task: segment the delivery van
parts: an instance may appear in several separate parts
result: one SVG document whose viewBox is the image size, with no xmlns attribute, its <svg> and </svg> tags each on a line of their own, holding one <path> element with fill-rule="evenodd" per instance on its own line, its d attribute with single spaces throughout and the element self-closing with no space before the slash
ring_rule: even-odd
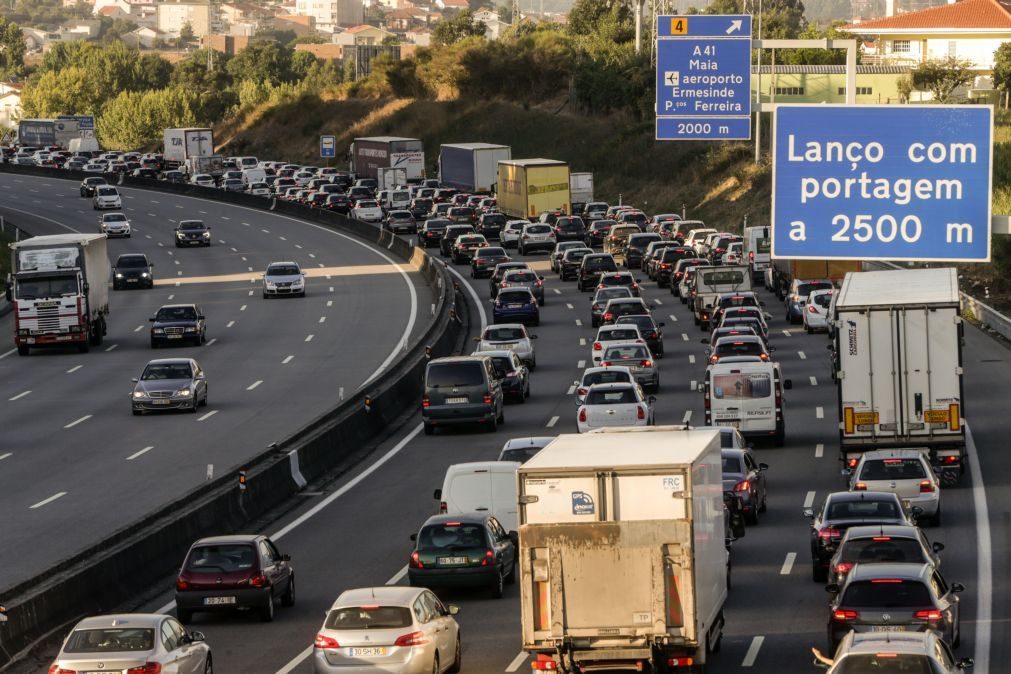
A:
<svg viewBox="0 0 1011 674">
<path fill-rule="evenodd" d="M 736 428 L 746 439 L 771 438 L 776 446 L 783 446 L 785 438 L 785 428 L 783 391 L 792 388 L 792 381 L 782 377 L 778 363 L 747 357 L 730 357 L 708 367 L 703 389 L 706 425 Z"/>
<path fill-rule="evenodd" d="M 447 470 L 442 487 L 434 492 L 434 498 L 440 501 L 440 514 L 460 514 L 476 512 L 493 515 L 507 531 L 517 531 L 517 491 L 516 474 L 521 462 L 501 461 L 483 461 L 450 465 Z"/>
</svg>

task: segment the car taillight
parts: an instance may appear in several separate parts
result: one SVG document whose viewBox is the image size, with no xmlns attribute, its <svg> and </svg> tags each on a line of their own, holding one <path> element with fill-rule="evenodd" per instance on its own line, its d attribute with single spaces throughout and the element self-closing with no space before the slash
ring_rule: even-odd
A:
<svg viewBox="0 0 1011 674">
<path fill-rule="evenodd" d="M 420 631 L 416 631 L 411 633 L 405 634 L 397 638 L 394 645 L 403 647 L 423 645 L 428 643 L 424 632 Z"/>
<path fill-rule="evenodd" d="M 614 315 L 612 312 L 608 312 L 603 315 L 603 320 L 606 321 L 610 321 L 614 319 Z"/>
<path fill-rule="evenodd" d="M 947 464 L 957 464 L 959 459 L 958 455 L 951 455 L 949 456 L 942 457 L 942 463 Z"/>
<path fill-rule="evenodd" d="M 931 493 L 935 491 L 933 483 L 928 480 L 920 481 L 919 491 L 922 493 Z"/>
<path fill-rule="evenodd" d="M 761 353 L 763 354 L 760 354 L 760 359 L 764 361 L 768 361 L 769 359 L 769 354 L 765 353 Z"/>
<path fill-rule="evenodd" d="M 50 666 L 47 674 L 76 674 L 75 670 L 64 669 L 60 667 L 55 663 Z"/>
<path fill-rule="evenodd" d="M 849 458 L 847 461 L 847 466 L 850 470 L 855 469 L 858 463 L 858 459 L 856 458 Z"/>
<path fill-rule="evenodd" d="M 588 389 L 586 388 L 582 388 L 582 387 L 577 390 L 577 395 L 582 396 L 583 396 L 587 395 L 588 391 Z"/>
<path fill-rule="evenodd" d="M 423 564 L 420 560 L 419 554 L 416 550 L 410 555 L 409 564 L 409 568 L 424 568 Z"/>
<path fill-rule="evenodd" d="M 525 234 L 523 234 L 522 237 L 523 240 L 527 240 L 529 239 L 529 235 Z"/>
<path fill-rule="evenodd" d="M 845 622 L 857 620 L 860 614 L 856 611 L 848 610 L 835 610 L 832 615 L 832 620 L 840 622 Z"/>
<path fill-rule="evenodd" d="M 755 256 L 753 251 L 749 252 L 749 261 L 753 262 Z"/>
<path fill-rule="evenodd" d="M 867 490 L 867 486 L 865 483 L 859 482 L 854 485 L 854 491 L 865 491 Z"/>
<path fill-rule="evenodd" d="M 739 492 L 748 492 L 750 489 L 750 484 L 746 479 L 737 483 L 734 488 L 734 491 Z"/>
<path fill-rule="evenodd" d="M 579 411 L 578 418 L 579 422 L 585 422 L 587 421 L 587 417 L 585 407 L 581 407 Z"/>
<path fill-rule="evenodd" d="M 818 312 L 817 308 L 812 304 L 813 305 L 808 305 L 807 310 L 808 313 L 817 314 Z"/>
<path fill-rule="evenodd" d="M 160 674 L 162 670 L 162 667 L 160 663 L 148 662 L 143 665 L 126 670 L 126 674 Z M 67 671 L 66 669 L 61 671 Z"/>
<path fill-rule="evenodd" d="M 654 363 L 650 360 L 643 360 L 641 361 L 640 362 L 640 366 L 643 367 L 652 367 Z"/>
<path fill-rule="evenodd" d="M 425 408 L 429 408 L 430 406 L 430 399 L 426 396 L 422 398 L 422 407 Z"/>
<path fill-rule="evenodd" d="M 492 396 L 490 395 L 485 395 L 483 399 L 485 405 L 492 405 Z"/>
<path fill-rule="evenodd" d="M 505 282 L 503 282 L 499 284 L 499 287 L 502 288 L 510 287 L 510 284 Z"/>
<path fill-rule="evenodd" d="M 485 556 L 482 560 L 482 566 L 495 565 L 494 552 L 490 549 L 486 551 Z"/>
<path fill-rule="evenodd" d="M 321 633 L 318 633 L 315 638 L 314 643 L 314 648 L 321 649 L 334 649 L 341 648 L 337 640 Z"/>
<path fill-rule="evenodd" d="M 644 407 L 640 405 L 637 408 L 637 418 L 640 420 L 644 420 L 646 417 L 646 411 Z"/>
<path fill-rule="evenodd" d="M 261 588 L 267 586 L 267 579 L 264 575 L 260 574 L 256 574 L 249 579 L 250 585 L 257 588 Z"/>
<path fill-rule="evenodd" d="M 667 269 L 671 268 L 671 264 L 667 263 L 661 263 L 660 265 L 661 269 Z"/>
<path fill-rule="evenodd" d="M 833 539 L 837 539 L 841 538 L 842 532 L 838 529 L 830 527 L 822 529 L 818 533 L 819 540 L 826 541 Z"/>
<path fill-rule="evenodd" d="M 718 253 L 722 253 L 726 250 L 723 248 L 717 248 L 712 252 Z"/>
<path fill-rule="evenodd" d="M 185 591 L 189 589 L 189 583 L 186 579 L 179 577 L 181 578 L 177 578 L 176 587 L 177 591 Z"/>
<path fill-rule="evenodd" d="M 942 618 L 942 611 L 935 609 L 926 610 L 916 611 L 914 614 L 914 619 L 932 622 L 940 621 Z"/>
<path fill-rule="evenodd" d="M 854 564 L 849 562 L 841 562 L 836 564 L 834 568 L 834 572 L 838 574 L 846 574 L 853 568 Z"/>
<path fill-rule="evenodd" d="M 598 351 L 602 350 L 602 344 L 599 342 L 594 342 L 593 347 L 593 351 Z"/>
<path fill-rule="evenodd" d="M 715 364 L 719 362 L 720 356 L 716 354 L 712 354 L 714 355 L 710 356 L 709 360 L 711 364 Z"/>
</svg>

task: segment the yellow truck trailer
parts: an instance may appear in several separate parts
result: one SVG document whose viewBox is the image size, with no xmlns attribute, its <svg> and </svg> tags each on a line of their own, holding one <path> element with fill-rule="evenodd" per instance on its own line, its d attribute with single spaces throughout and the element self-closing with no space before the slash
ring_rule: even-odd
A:
<svg viewBox="0 0 1011 674">
<path fill-rule="evenodd" d="M 508 216 L 519 218 L 535 219 L 544 211 L 561 211 L 567 214 L 571 212 L 569 168 L 565 162 L 540 158 L 535 159 L 503 160 L 498 162 L 497 200 L 499 209 Z"/>
</svg>

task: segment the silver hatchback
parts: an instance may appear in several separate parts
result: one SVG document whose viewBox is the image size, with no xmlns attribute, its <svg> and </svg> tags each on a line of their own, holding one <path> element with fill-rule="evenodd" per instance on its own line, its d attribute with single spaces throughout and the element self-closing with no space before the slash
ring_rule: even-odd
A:
<svg viewBox="0 0 1011 674">
<path fill-rule="evenodd" d="M 460 672 L 461 650 L 459 627 L 453 616 L 459 611 L 454 605 L 446 606 L 429 590 L 417 587 L 384 586 L 349 590 L 341 594 L 327 612 L 324 622 L 315 638 L 313 652 L 313 666 L 315 674 L 360 674 L 382 672 L 401 674 L 440 674 L 444 672 Z"/>
</svg>

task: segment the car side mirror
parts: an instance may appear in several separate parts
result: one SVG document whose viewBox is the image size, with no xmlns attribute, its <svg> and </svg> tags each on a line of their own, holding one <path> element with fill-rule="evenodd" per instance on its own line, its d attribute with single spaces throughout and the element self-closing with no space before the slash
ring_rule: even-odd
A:
<svg viewBox="0 0 1011 674">
<path fill-rule="evenodd" d="M 832 594 L 838 594 L 841 588 L 837 583 L 832 583 L 825 586 L 825 591 Z"/>
<path fill-rule="evenodd" d="M 783 388 L 787 390 L 793 389 L 792 388 L 792 380 L 788 379 L 787 379 L 783 381 Z"/>
<path fill-rule="evenodd" d="M 964 585 L 960 583 L 953 583 L 951 586 L 951 592 L 956 593 L 962 593 L 965 589 Z"/>
<path fill-rule="evenodd" d="M 474 337 L 473 340 L 475 342 L 480 342 L 481 340 L 481 338 L 479 337 Z M 493 299 L 492 301 L 494 301 Z"/>
<path fill-rule="evenodd" d="M 138 378 L 133 378 L 130 380 L 134 383 L 138 383 Z"/>
<path fill-rule="evenodd" d="M 764 318 L 767 320 L 771 320 L 772 318 L 772 314 L 768 312 L 764 312 Z"/>
<path fill-rule="evenodd" d="M 188 634 L 190 642 L 194 643 L 201 642 L 205 641 L 206 637 L 202 632 L 198 631 L 193 631 Z"/>
<path fill-rule="evenodd" d="M 416 542 L 417 540 L 417 533 L 412 533 L 409 538 L 412 542 Z"/>
<path fill-rule="evenodd" d="M 454 616 L 459 614 L 460 610 L 459 606 L 455 605 L 448 605 L 447 608 L 449 615 Z"/>
<path fill-rule="evenodd" d="M 508 537 L 513 544 L 517 547 L 519 546 L 518 532 L 514 530 L 508 532 Z"/>
<path fill-rule="evenodd" d="M 759 469 L 760 471 L 764 471 L 769 469 L 769 465 L 767 463 L 761 462 L 763 463 L 759 463 Z"/>
<path fill-rule="evenodd" d="M 816 658 L 813 660 L 812 665 L 820 669 L 829 669 L 830 665 Z"/>
<path fill-rule="evenodd" d="M 442 489 L 435 489 L 433 493 L 433 499 L 437 500 L 441 500 L 442 493 Z"/>
<path fill-rule="evenodd" d="M 945 547 L 942 543 L 938 542 L 934 542 L 931 547 L 934 552 L 937 553 L 941 552 Z"/>
<path fill-rule="evenodd" d="M 810 519 L 814 519 L 814 514 L 813 510 L 809 508 L 806 508 L 802 510 L 802 514 L 804 518 Z"/>
<path fill-rule="evenodd" d="M 290 562 L 291 558 L 290 554 L 282 554 L 281 556 L 281 560 L 286 562 Z"/>
<path fill-rule="evenodd" d="M 914 517 L 918 517 L 924 513 L 922 512 L 924 512 L 922 508 L 918 506 L 912 506 L 910 510 L 910 511 Z"/>
<path fill-rule="evenodd" d="M 650 396 L 647 398 L 647 402 L 650 404 L 652 404 L 656 402 L 656 397 L 654 396 Z"/>
<path fill-rule="evenodd" d="M 538 276 L 538 279 L 542 281 L 546 279 L 545 278 L 544 276 Z"/>
</svg>

